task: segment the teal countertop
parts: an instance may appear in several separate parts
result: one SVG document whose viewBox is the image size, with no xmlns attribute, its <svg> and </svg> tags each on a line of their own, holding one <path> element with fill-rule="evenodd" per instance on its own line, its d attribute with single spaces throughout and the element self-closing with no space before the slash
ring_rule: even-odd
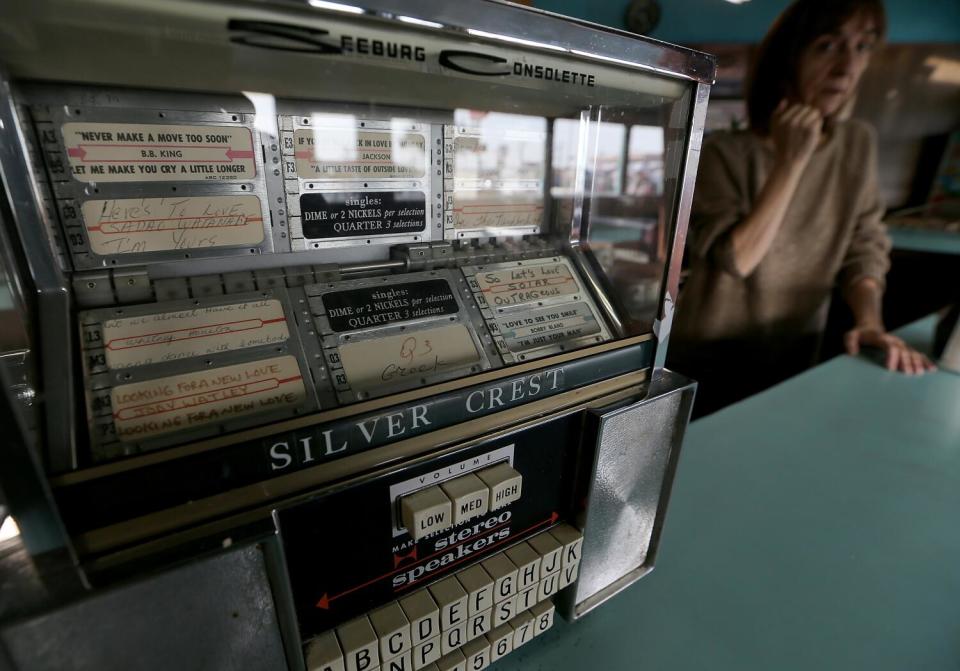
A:
<svg viewBox="0 0 960 671">
<path fill-rule="evenodd" d="M 894 249 L 900 250 L 922 252 L 946 254 L 960 254 L 960 234 L 941 231 L 934 231 L 891 227 L 887 228 L 891 237 Z"/>
<path fill-rule="evenodd" d="M 743 402 L 692 424 L 685 439 L 655 571 L 574 625 L 563 622 L 497 663 L 499 671 L 727 669 L 802 670 L 885 670 L 960 669 L 960 375 L 940 371 L 917 378 L 891 373 L 866 359 L 842 356 Z M 932 318 L 904 328 L 899 334 L 918 345 L 930 342 Z"/>
</svg>

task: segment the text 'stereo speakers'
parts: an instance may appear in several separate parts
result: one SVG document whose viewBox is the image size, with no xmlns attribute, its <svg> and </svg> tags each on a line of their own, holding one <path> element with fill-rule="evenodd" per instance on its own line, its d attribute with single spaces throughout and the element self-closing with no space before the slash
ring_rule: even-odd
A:
<svg viewBox="0 0 960 671">
<path fill-rule="evenodd" d="M 0 453 L 0 513 L 16 522 L 20 533 L 0 542 L 0 653 L 16 669 L 156 668 L 343 669 L 350 671 L 482 668 L 553 627 L 555 611 L 576 619 L 651 570 L 695 385 L 663 368 L 714 62 L 703 54 L 503 3 L 377 0 L 360 5 L 319 2 L 135 2 L 39 0 L 0 8 L 0 170 L 1 396 L 6 442 Z"/>
</svg>

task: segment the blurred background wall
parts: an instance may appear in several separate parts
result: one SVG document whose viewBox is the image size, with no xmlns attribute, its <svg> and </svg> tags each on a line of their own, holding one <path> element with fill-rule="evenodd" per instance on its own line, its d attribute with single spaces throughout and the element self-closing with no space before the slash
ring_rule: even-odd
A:
<svg viewBox="0 0 960 671">
<path fill-rule="evenodd" d="M 904 234 L 933 231 L 935 235 L 960 236 L 960 84 L 960 0 L 884 0 L 888 18 L 888 35 L 863 77 L 853 115 L 872 123 L 878 134 L 880 187 L 888 209 L 887 221 L 895 243 L 884 306 L 889 328 L 911 321 L 960 299 L 960 255 L 940 253 L 936 239 L 930 248 L 905 247 L 899 242 Z M 651 37 L 712 53 L 718 57 L 718 77 L 711 94 L 706 130 L 746 126 L 743 88 L 757 45 L 773 21 L 790 0 L 654 0 L 532 0 L 532 6 L 629 31 L 627 16 L 631 7 L 645 17 L 660 15 L 654 27 L 639 31 Z M 849 325 L 845 310 L 833 309 L 828 327 L 826 354 L 840 352 L 840 336 Z"/>
<path fill-rule="evenodd" d="M 661 18 L 659 24 L 649 33 L 650 37 L 679 44 L 710 42 L 754 42 L 759 40 L 773 20 L 789 2 L 785 0 L 753 0 L 737 4 L 723 0 L 660 0 Z M 927 42 L 960 43 L 960 0 L 886 0 L 891 42 Z M 626 29 L 625 18 L 629 2 L 622 0 L 534 0 L 532 4 L 538 8 L 580 18 L 613 27 Z"/>
<path fill-rule="evenodd" d="M 877 128 L 880 141 L 880 181 L 886 204 L 892 210 L 923 204 L 929 194 L 937 167 L 952 131 L 960 128 L 960 0 L 885 0 L 888 17 L 888 39 L 865 74 L 854 115 L 867 120 Z M 708 129 L 743 125 L 742 89 L 754 47 L 789 0 L 753 0 L 737 4 L 724 0 L 659 0 L 660 20 L 647 36 L 717 54 L 721 71 L 712 93 Z M 629 1 L 563 0 L 532 0 L 535 7 L 626 30 Z"/>
</svg>

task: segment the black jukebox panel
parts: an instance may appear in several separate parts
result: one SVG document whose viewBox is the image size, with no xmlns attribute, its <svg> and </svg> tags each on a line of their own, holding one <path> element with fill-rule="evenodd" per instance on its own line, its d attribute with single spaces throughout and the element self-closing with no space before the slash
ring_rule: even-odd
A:
<svg viewBox="0 0 960 671">
<path fill-rule="evenodd" d="M 571 516 L 574 473 L 583 415 L 576 413 L 372 480 L 336 491 L 277 513 L 286 554 L 302 636 L 307 639 L 385 603 L 395 600 L 538 532 L 546 530 Z M 467 478 L 481 482 L 481 493 L 491 489 L 485 478 L 500 465 L 512 470 L 511 493 L 492 502 L 470 510 L 458 510 L 456 505 L 445 518 L 443 512 L 425 536 L 416 541 L 405 526 L 403 508 L 406 500 L 423 498 L 436 488 L 444 488 L 448 497 Z"/>
<path fill-rule="evenodd" d="M 318 423 L 309 423 L 306 418 L 279 432 L 284 425 L 276 425 L 259 436 L 199 443 L 200 449 L 130 468 L 104 467 L 96 471 L 54 478 L 54 494 L 61 509 L 62 520 L 73 534 L 82 534 L 113 525 L 243 488 L 256 488 L 258 483 L 313 469 L 409 439 L 429 440 L 430 433 L 498 413 L 589 389 L 591 385 L 648 367 L 652 359 L 652 347 L 648 341 L 634 347 L 610 351 L 587 359 L 576 359 L 563 364 L 398 405 Z"/>
</svg>

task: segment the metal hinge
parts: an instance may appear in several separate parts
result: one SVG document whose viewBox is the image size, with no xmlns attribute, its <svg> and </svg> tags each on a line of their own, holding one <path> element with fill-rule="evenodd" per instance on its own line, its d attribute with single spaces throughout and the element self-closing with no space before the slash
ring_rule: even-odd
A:
<svg viewBox="0 0 960 671">
<path fill-rule="evenodd" d="M 75 273 L 72 282 L 78 308 L 91 308 L 213 296 L 259 291 L 275 288 L 300 286 L 312 283 L 326 283 L 339 281 L 343 277 L 337 264 L 321 265 L 309 265 L 251 271 L 243 271 L 157 279 L 151 279 L 146 267 L 95 270 Z"/>
<path fill-rule="evenodd" d="M 109 269 L 75 272 L 72 281 L 74 293 L 78 307 L 89 308 L 153 301 L 154 290 L 145 267 Z"/>
</svg>

